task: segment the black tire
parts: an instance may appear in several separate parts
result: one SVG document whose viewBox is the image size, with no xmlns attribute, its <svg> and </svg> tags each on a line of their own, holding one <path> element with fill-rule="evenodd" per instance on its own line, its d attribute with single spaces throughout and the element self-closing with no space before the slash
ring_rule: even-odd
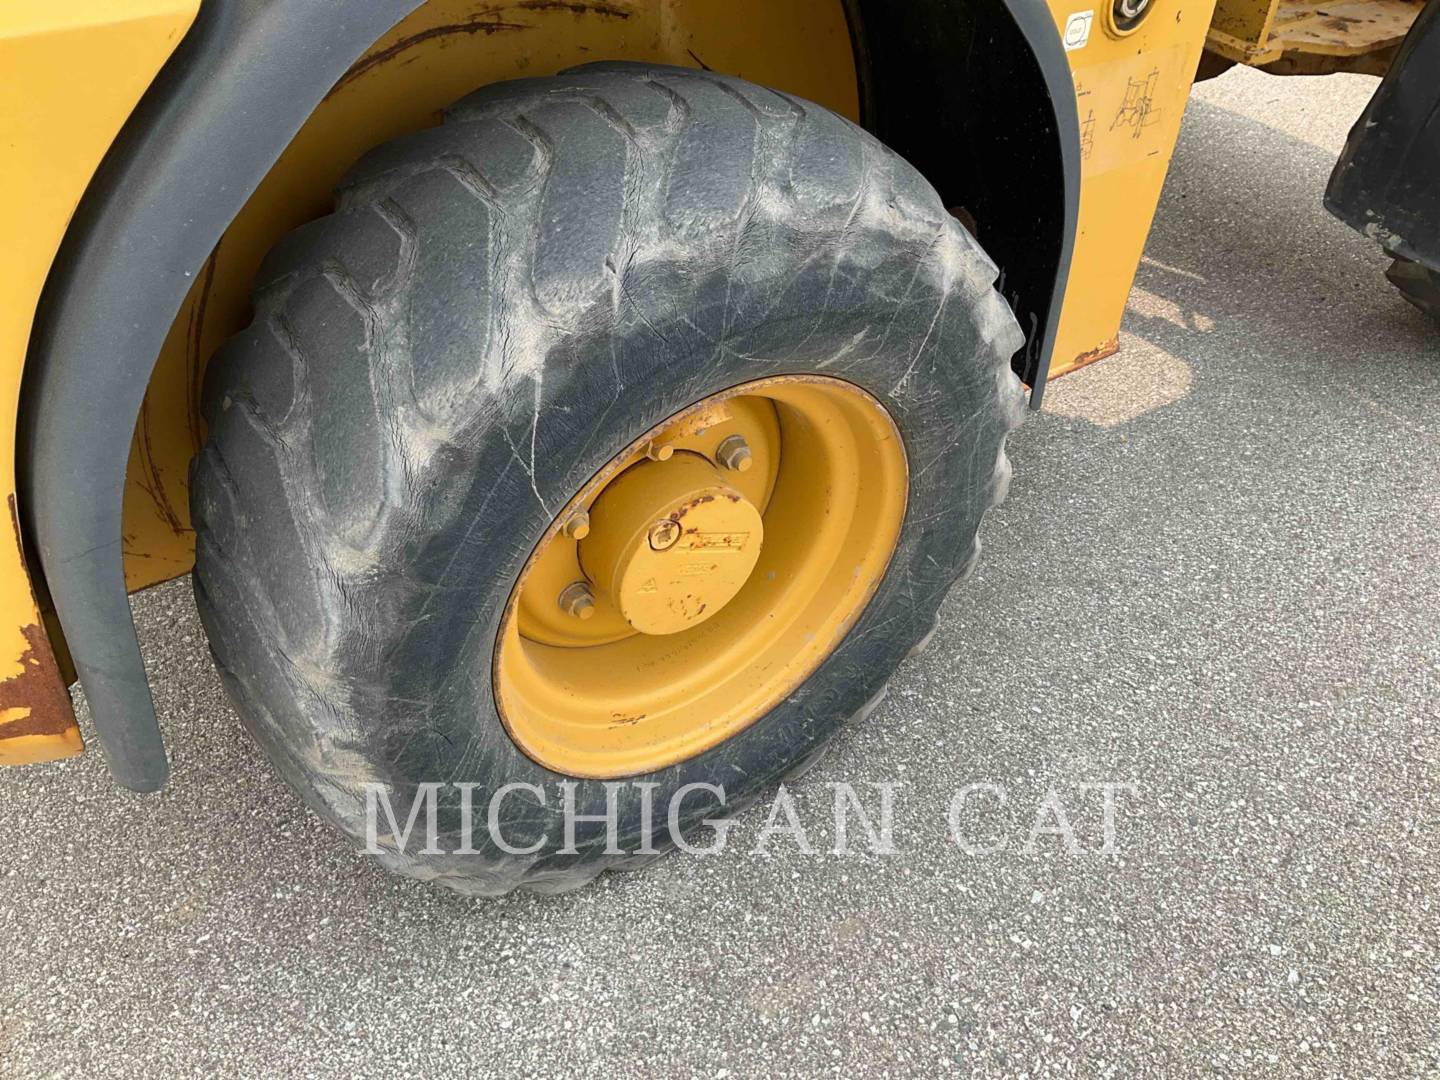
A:
<svg viewBox="0 0 1440 1080">
<path fill-rule="evenodd" d="M 1023 337 L 993 285 L 997 270 L 918 173 L 863 131 L 819 107 L 724 76 L 664 67 L 600 63 L 548 78 L 493 85 L 452 106 L 441 126 L 399 139 L 365 156 L 342 183 L 336 211 L 286 237 L 267 258 L 254 288 L 255 320 L 215 357 L 203 397 L 211 437 L 193 466 L 197 602 L 225 683 L 247 727 L 305 798 L 357 843 L 365 839 L 365 784 L 383 784 L 401 814 L 422 782 L 478 782 L 476 800 L 507 781 L 554 787 L 561 779 L 520 753 L 500 725 L 491 696 L 490 659 L 505 601 L 532 547 L 559 508 L 624 444 L 695 400 L 739 383 L 776 374 L 822 372 L 856 382 L 884 403 L 902 430 L 912 471 L 907 518 L 886 580 L 842 645 L 789 699 L 724 745 L 639 780 L 657 782 L 654 807 L 687 782 L 725 781 L 726 802 L 687 799 L 683 826 L 737 808 L 816 758 L 840 723 L 878 701 L 894 668 L 933 626 L 938 605 L 978 554 L 977 526 L 1009 485 L 1004 439 L 1022 416 L 1022 393 L 1008 363 Z M 534 855 L 508 855 L 477 835 L 478 855 L 420 856 L 417 841 L 381 856 L 392 869 L 471 893 L 569 889 L 642 857 L 605 855 L 603 827 L 582 825 L 575 854 L 562 854 L 558 809 L 515 797 L 505 803 L 511 845 L 549 836 Z M 459 796 L 448 786 L 441 795 L 442 848 L 458 847 Z M 624 849 L 639 848 L 639 799 L 625 790 L 619 810 Z M 578 781 L 575 804 L 583 814 L 604 812 L 601 782 Z"/>
<path fill-rule="evenodd" d="M 1440 273 L 1422 264 L 1403 258 L 1396 258 L 1385 275 L 1408 301 L 1418 309 L 1436 320 L 1440 320 Z"/>
</svg>

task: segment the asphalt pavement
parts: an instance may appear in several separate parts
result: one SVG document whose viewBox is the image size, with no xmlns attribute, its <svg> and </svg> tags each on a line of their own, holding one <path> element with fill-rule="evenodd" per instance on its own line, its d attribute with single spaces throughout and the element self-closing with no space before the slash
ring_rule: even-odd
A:
<svg viewBox="0 0 1440 1080">
<path fill-rule="evenodd" d="M 97 757 L 0 773 L 0 1076 L 634 1075 L 644 1066 L 666 1075 L 1415 1076 L 1440 1073 L 1440 945 L 1437 941 L 1440 682 L 1440 331 L 1391 292 L 1376 248 L 1325 214 L 1319 201 L 1332 161 L 1375 81 L 1355 76 L 1285 80 L 1238 70 L 1196 90 L 1116 357 L 1060 381 L 1012 443 L 1016 477 L 1009 502 L 986 521 L 979 573 L 947 602 L 933 647 L 901 669 L 888 700 L 790 791 L 815 854 L 782 837 L 755 854 L 768 804 L 744 813 L 722 854 L 671 858 L 644 874 L 609 875 L 576 895 L 473 901 L 390 876 L 314 820 L 241 731 L 213 670 L 186 581 L 135 598 L 142 639 L 175 767 L 169 789 L 146 799 L 117 791 Z M 874 811 L 877 783 L 896 781 L 895 854 L 831 855 L 833 783 L 851 783 Z M 960 808 L 958 844 L 946 816 L 958 790 L 983 783 Z M 1115 807 L 1107 844 L 1103 783 Z"/>
</svg>

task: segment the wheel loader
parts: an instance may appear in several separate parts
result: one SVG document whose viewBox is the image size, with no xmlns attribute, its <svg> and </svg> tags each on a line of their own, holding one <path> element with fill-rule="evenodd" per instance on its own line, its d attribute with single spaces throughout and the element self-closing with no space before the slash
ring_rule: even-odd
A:
<svg viewBox="0 0 1440 1080">
<path fill-rule="evenodd" d="M 1434 314 L 1440 298 L 1440 0 L 445 0 L 11 0 L 0 13 L 1 444 L 11 526 L 0 548 L 0 764 L 31 767 L 83 751 L 68 686 L 81 685 L 93 741 L 121 787 L 151 793 L 167 782 L 168 764 L 127 595 L 187 573 L 221 679 L 243 723 L 285 780 L 358 846 L 378 796 L 400 808 L 435 790 L 440 851 L 419 851 L 382 829 L 377 852 L 390 869 L 470 893 L 568 889 L 664 853 L 648 818 L 665 797 L 682 835 L 813 763 L 841 724 L 872 709 L 900 661 L 926 644 L 944 597 L 975 565 L 981 519 L 1007 492 L 1006 437 L 1053 379 L 1111 354 L 1193 83 L 1239 63 L 1282 75 L 1359 72 L 1381 77 L 1323 195 L 1330 210 L 1389 252 L 1393 285 Z M 504 838 L 469 839 L 476 798 L 494 796 Z M 561 844 L 559 784 L 582 826 Z"/>
</svg>

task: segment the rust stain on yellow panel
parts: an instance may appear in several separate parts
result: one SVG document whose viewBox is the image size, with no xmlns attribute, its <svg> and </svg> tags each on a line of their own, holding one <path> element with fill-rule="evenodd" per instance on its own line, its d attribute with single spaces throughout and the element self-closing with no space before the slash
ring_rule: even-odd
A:
<svg viewBox="0 0 1440 1080">
<path fill-rule="evenodd" d="M 27 764 L 73 756 L 82 752 L 84 747 L 71 706 L 42 625 L 33 625 L 20 628 L 28 646 L 18 659 L 20 672 L 0 682 L 0 765 Z"/>
<path fill-rule="evenodd" d="M 20 582 L 5 582 L 5 592 L 24 590 L 29 608 L 37 611 L 36 621 L 18 626 L 19 653 L 7 652 L 0 661 L 0 764 L 26 764 L 72 756 L 83 751 L 83 743 L 55 655 L 39 615 L 22 558 Z M 12 543 L 21 551 L 19 526 L 14 494 L 8 497 Z M 27 613 L 23 606 L 18 611 L 7 607 L 6 620 Z"/>
<path fill-rule="evenodd" d="M 1074 370 L 1100 361 L 1116 354 L 1120 347 L 1118 334 L 1095 348 L 1072 359 L 1070 370 Z"/>
<path fill-rule="evenodd" d="M 0 174 L 0 297 L 0 486 L 11 513 L 12 530 L 0 530 L 0 764 L 19 764 L 70 756 L 83 748 L 71 706 L 27 571 L 15 518 L 15 446 L 20 385 L 36 304 L 69 220 L 100 160 L 143 93 L 193 21 L 199 0 L 9 0 L 0 7 L 0 64 L 5 90 L 0 99 L 0 142 L 5 158 Z"/>
<path fill-rule="evenodd" d="M 132 591 L 186 573 L 194 561 L 188 508 L 188 464 L 204 437 L 196 408 L 203 368 L 217 348 L 250 319 L 249 286 L 265 253 L 284 233 L 331 210 L 333 189 L 350 165 L 367 150 L 408 131 L 435 125 L 447 105 L 487 83 L 551 73 L 596 60 L 625 59 L 714 69 L 814 100 L 854 119 L 858 113 L 858 91 L 851 39 L 841 0 L 539 0 L 478 4 L 471 0 L 433 0 L 389 31 L 335 86 L 237 217 L 186 299 L 161 351 L 132 447 L 125 498 L 123 535 L 127 584 Z"/>
<path fill-rule="evenodd" d="M 1212 13 L 1214 0 L 1152 0 L 1149 14 L 1132 33 L 1119 37 L 1100 17 L 1094 17 L 1086 44 L 1068 51 L 1081 125 L 1082 180 L 1079 220 L 1075 249 L 1050 372 L 1054 378 L 1111 352 L 1156 209 Z M 1062 32 L 1070 20 L 1094 9 L 1091 0 L 1053 0 L 1050 10 Z"/>
</svg>

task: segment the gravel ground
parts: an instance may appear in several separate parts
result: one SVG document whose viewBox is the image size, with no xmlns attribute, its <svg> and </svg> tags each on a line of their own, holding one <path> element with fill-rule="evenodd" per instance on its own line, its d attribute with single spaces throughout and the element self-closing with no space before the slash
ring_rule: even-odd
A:
<svg viewBox="0 0 1440 1080">
<path fill-rule="evenodd" d="M 1318 201 L 1336 151 L 1374 84 L 1362 78 L 1276 80 L 1241 70 L 1197 90 L 1125 327 L 1124 354 L 1055 384 L 1047 408 L 1016 437 L 1013 497 L 987 521 L 982 569 L 948 604 L 933 648 L 901 670 L 888 701 L 792 791 L 818 851 L 831 844 L 831 783 L 899 781 L 895 856 L 752 853 L 766 808 L 743 814 L 723 855 L 669 859 L 647 874 L 611 876 L 581 894 L 473 902 L 393 878 L 347 849 L 282 786 L 240 731 L 211 667 L 185 582 L 137 598 L 142 637 L 174 756 L 174 783 L 158 798 L 127 797 L 109 784 L 98 758 L 0 773 L 0 1075 L 343 1075 L 361 1073 L 631 1073 L 644 1065 L 693 1076 L 956 1073 L 962 1075 L 1434 1075 L 1440 1066 L 1436 837 L 1437 686 L 1440 682 L 1440 335 L 1385 286 L 1379 253 L 1324 213 Z M 1008 802 L 972 806 L 961 827 L 1003 851 L 968 856 L 947 839 L 945 807 L 959 786 L 998 784 Z M 1040 801 L 1052 790 L 1076 838 L 1042 834 L 1024 851 Z M 1118 796 L 1113 853 L 1105 855 L 1099 781 L 1135 785 Z"/>
</svg>

